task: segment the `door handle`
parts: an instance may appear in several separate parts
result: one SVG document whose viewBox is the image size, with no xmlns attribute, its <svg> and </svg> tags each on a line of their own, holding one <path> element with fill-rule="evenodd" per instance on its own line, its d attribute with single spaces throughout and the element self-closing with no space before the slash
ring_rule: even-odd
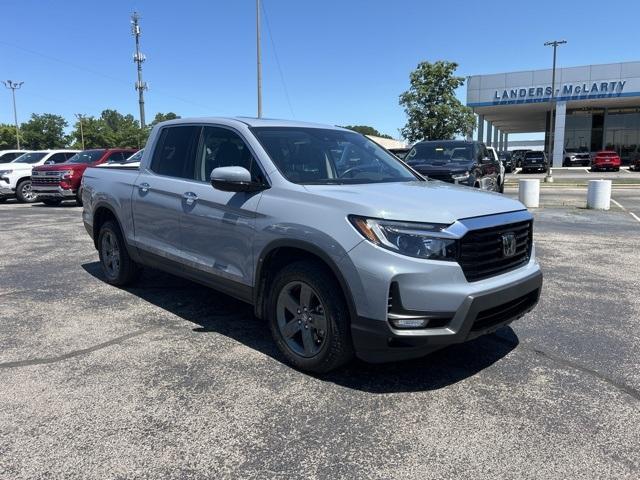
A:
<svg viewBox="0 0 640 480">
<path fill-rule="evenodd" d="M 198 197 L 195 193 L 191 192 L 185 192 L 183 195 L 183 200 L 184 198 L 186 204 L 188 205 L 192 205 L 198 198 Z"/>
<path fill-rule="evenodd" d="M 145 183 L 141 183 L 138 187 L 140 192 L 143 193 L 147 193 L 150 187 L 150 186 L 148 183 L 144 182 Z"/>
</svg>

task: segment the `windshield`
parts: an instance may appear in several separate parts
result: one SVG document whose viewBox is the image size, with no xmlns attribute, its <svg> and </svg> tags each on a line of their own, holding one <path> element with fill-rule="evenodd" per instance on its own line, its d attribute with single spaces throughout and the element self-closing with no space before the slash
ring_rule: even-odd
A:
<svg viewBox="0 0 640 480">
<path fill-rule="evenodd" d="M 30 153 L 26 153 L 16 158 L 12 163 L 22 163 L 35 164 L 45 156 L 48 152 L 34 152 Z"/>
<path fill-rule="evenodd" d="M 542 159 L 543 157 L 543 153 L 541 152 L 527 152 L 525 156 L 525 158 L 530 159 Z"/>
<path fill-rule="evenodd" d="M 93 163 L 100 159 L 104 153 L 105 150 L 89 150 L 77 153 L 70 158 L 66 163 L 83 164 L 88 164 Z"/>
<path fill-rule="evenodd" d="M 252 131 L 282 174 L 291 182 L 302 184 L 343 184 L 415 181 L 419 179 L 398 159 L 364 136 L 354 132 L 327 129 L 296 127 L 253 127 Z"/>
<path fill-rule="evenodd" d="M 426 163 L 449 163 L 453 162 L 460 163 L 467 163 L 473 161 L 474 155 L 473 144 L 469 144 L 465 142 L 458 142 L 453 141 L 449 142 L 430 142 L 420 143 L 414 146 L 405 159 L 411 164 L 415 162 Z"/>
</svg>

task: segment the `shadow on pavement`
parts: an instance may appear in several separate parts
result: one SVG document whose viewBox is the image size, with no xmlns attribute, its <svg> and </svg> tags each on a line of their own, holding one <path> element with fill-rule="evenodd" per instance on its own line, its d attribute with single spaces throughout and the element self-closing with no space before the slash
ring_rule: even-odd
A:
<svg viewBox="0 0 640 480">
<path fill-rule="evenodd" d="M 497 362 L 514 349 L 519 343 L 518 338 L 510 327 L 506 327 L 491 335 L 487 335 L 466 343 L 451 346 L 420 359 L 384 364 L 368 364 L 357 360 L 340 370 L 318 377 L 324 381 L 331 382 L 345 387 L 372 393 L 382 393 L 436 390 L 456 383 L 474 375 Z M 192 332 L 201 333 L 213 332 L 227 336 L 284 364 L 284 359 L 275 346 L 266 322 L 254 317 L 252 307 L 231 297 L 187 280 L 146 267 L 143 274 L 136 284 L 123 290 L 195 324 Z M 87 272 L 99 280 L 105 281 L 98 261 L 81 265 Z"/>
</svg>

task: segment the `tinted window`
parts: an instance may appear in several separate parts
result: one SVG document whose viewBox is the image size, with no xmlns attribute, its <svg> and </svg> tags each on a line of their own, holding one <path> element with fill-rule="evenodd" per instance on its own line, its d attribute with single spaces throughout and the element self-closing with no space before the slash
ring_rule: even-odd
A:
<svg viewBox="0 0 640 480">
<path fill-rule="evenodd" d="M 75 156 L 75 153 L 73 152 L 65 152 L 64 155 L 67 160 L 67 161 L 74 156 Z"/>
<path fill-rule="evenodd" d="M 201 144 L 196 161 L 196 170 L 195 179 L 201 181 L 209 181 L 212 170 L 219 167 L 239 166 L 245 168 L 252 173 L 253 181 L 262 181 L 260 171 L 248 147 L 238 134 L 226 128 L 205 126 L 202 130 L 202 139 Z"/>
<path fill-rule="evenodd" d="M 441 142 L 427 142 L 416 144 L 405 158 L 410 164 L 419 161 L 421 163 L 448 162 L 471 162 L 474 158 L 474 153 L 477 153 L 480 158 L 482 155 L 482 148 L 474 152 L 474 144 L 466 142 L 454 141 L 445 141 Z"/>
<path fill-rule="evenodd" d="M 88 164 L 93 163 L 101 158 L 105 150 L 85 150 L 87 151 L 80 152 L 73 155 L 68 161 L 68 163 L 73 163 Z"/>
<path fill-rule="evenodd" d="M 25 163 L 34 164 L 41 160 L 47 153 L 45 152 L 34 152 L 32 153 L 27 153 L 20 156 L 16 158 L 13 162 L 18 163 Z"/>
<path fill-rule="evenodd" d="M 142 149 L 132 155 L 127 157 L 124 163 L 131 163 L 140 162 L 142 158 L 144 150 Z"/>
<path fill-rule="evenodd" d="M 530 159 L 539 159 L 544 158 L 544 156 L 543 152 L 527 152 L 525 156 L 525 158 Z"/>
<path fill-rule="evenodd" d="M 13 153 L 8 153 L 1 155 L 0 156 L 0 162 L 4 163 L 9 162 L 16 158 L 16 157 L 20 155 L 20 153 L 19 153 L 11 152 Z"/>
<path fill-rule="evenodd" d="M 125 160 L 125 157 L 124 157 L 122 152 L 113 152 L 108 156 L 107 161 L 108 162 L 121 162 Z"/>
<path fill-rule="evenodd" d="M 306 184 L 333 184 L 356 183 L 398 182 L 414 181 L 418 179 L 395 157 L 364 136 L 354 132 L 329 129 L 294 127 L 256 127 L 252 130 L 279 170 L 290 182 Z"/>
<path fill-rule="evenodd" d="M 47 160 L 47 162 L 56 164 L 66 162 L 67 159 L 64 153 L 58 153 L 51 155 Z"/>
<path fill-rule="evenodd" d="M 198 141 L 201 127 L 197 126 L 172 126 L 163 128 L 155 149 L 150 167 L 153 172 L 163 175 L 191 179 L 195 178 L 195 159 Z"/>
</svg>

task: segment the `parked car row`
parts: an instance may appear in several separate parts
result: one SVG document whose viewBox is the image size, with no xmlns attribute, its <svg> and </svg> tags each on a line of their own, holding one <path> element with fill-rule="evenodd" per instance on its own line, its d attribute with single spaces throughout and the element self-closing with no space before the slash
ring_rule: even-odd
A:
<svg viewBox="0 0 640 480">
<path fill-rule="evenodd" d="M 90 166 L 95 166 L 109 162 L 125 162 L 137 149 L 91 149 L 86 151 L 72 150 L 57 150 L 23 151 L 14 150 L 0 151 L 0 202 L 4 202 L 9 198 L 15 197 L 20 203 L 31 203 L 37 201 L 42 201 L 48 205 L 58 205 L 64 200 L 75 200 L 78 205 L 82 205 L 80 184 L 85 169 Z"/>
</svg>

